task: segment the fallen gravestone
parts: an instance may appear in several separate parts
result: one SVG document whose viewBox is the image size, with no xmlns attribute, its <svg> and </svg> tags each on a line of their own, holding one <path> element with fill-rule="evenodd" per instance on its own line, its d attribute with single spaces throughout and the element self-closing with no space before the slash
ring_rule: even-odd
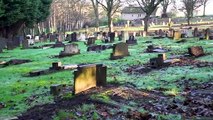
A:
<svg viewBox="0 0 213 120">
<path fill-rule="evenodd" d="M 74 72 L 74 89 L 73 94 L 77 94 L 94 87 L 104 86 L 106 85 L 106 81 L 107 67 L 101 64 L 92 64 L 90 65 L 84 65 L 78 66 L 77 70 L 75 71 Z"/>
<path fill-rule="evenodd" d="M 130 35 L 128 40 L 125 42 L 129 45 L 133 45 L 137 44 L 137 40 L 135 39 L 134 35 Z"/>
<path fill-rule="evenodd" d="M 80 54 L 80 51 L 78 47 L 78 44 L 69 44 L 64 46 L 64 51 L 61 51 L 59 55 L 59 57 L 63 57 L 70 56 L 78 54 Z"/>
<path fill-rule="evenodd" d="M 194 46 L 189 48 L 188 49 L 188 53 L 192 56 L 198 57 L 204 55 L 204 51 L 202 47 L 203 46 Z"/>
<path fill-rule="evenodd" d="M 116 44 L 114 44 L 113 49 L 113 53 L 111 53 L 110 59 L 112 60 L 119 59 L 124 58 L 122 57 L 129 56 L 130 55 L 128 51 L 128 45 L 125 43 L 121 43 L 123 42 Z"/>
<path fill-rule="evenodd" d="M 5 62 L 1 65 L 4 67 L 11 65 L 17 65 L 26 63 L 31 62 L 33 61 L 26 59 L 12 59 L 7 62 Z"/>
<path fill-rule="evenodd" d="M 29 72 L 29 76 L 32 77 L 43 75 L 53 73 L 64 70 L 69 70 L 76 69 L 78 66 L 76 64 L 66 65 L 62 65 L 62 63 L 60 62 L 53 62 L 51 67 L 48 69 L 42 70 L 38 70 Z"/>
<path fill-rule="evenodd" d="M 155 47 L 152 45 L 148 45 L 150 46 L 147 46 L 146 52 L 151 53 L 164 53 L 170 51 L 161 47 Z"/>
</svg>

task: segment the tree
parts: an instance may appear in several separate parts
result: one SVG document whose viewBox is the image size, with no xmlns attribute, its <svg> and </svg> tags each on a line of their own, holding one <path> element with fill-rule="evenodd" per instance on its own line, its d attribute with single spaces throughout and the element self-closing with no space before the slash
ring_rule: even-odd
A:
<svg viewBox="0 0 213 120">
<path fill-rule="evenodd" d="M 194 11 L 194 10 L 198 9 L 202 4 L 202 0 L 182 0 L 183 6 L 180 10 L 182 10 L 185 14 L 186 18 L 187 16 L 187 21 L 188 25 L 190 25 L 190 21 L 192 17 L 193 19 Z"/>
<path fill-rule="evenodd" d="M 205 16 L 206 11 L 206 7 L 209 0 L 202 0 L 203 8 L 203 16 Z"/>
<path fill-rule="evenodd" d="M 174 0 L 163 0 L 161 4 L 163 10 L 162 11 L 162 18 L 167 18 L 168 17 L 167 12 L 168 6 L 173 3 Z"/>
<path fill-rule="evenodd" d="M 99 8 L 98 10 L 99 5 L 98 0 L 91 0 L 93 7 L 95 15 L 96 20 L 95 18 L 96 27 L 98 28 L 99 26 Z"/>
<path fill-rule="evenodd" d="M 0 8 L 1 6 L 0 13 L 0 36 L 8 39 L 12 39 L 24 26 L 24 25 L 28 27 L 33 27 L 33 25 L 41 21 L 44 21 L 49 14 L 49 10 L 52 0 L 1 0 L 0 3 Z"/>
<path fill-rule="evenodd" d="M 144 25 L 145 23 L 144 27 L 144 31 L 148 32 L 149 21 L 150 17 L 152 14 L 157 8 L 159 4 L 163 1 L 165 0 L 132 0 L 136 2 L 137 2 L 137 3 L 140 7 L 144 13 L 146 13 L 144 20 Z"/>
<path fill-rule="evenodd" d="M 103 8 L 106 12 L 108 20 L 108 24 L 109 32 L 112 32 L 112 25 L 111 27 L 112 23 L 112 17 L 117 11 L 121 6 L 121 0 L 97 0 L 98 2 Z"/>
</svg>

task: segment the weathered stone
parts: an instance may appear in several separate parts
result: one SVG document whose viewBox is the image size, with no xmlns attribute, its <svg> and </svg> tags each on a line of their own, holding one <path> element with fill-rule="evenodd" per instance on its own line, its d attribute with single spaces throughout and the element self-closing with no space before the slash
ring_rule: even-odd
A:
<svg viewBox="0 0 213 120">
<path fill-rule="evenodd" d="M 204 51 L 202 47 L 203 46 L 195 46 L 188 48 L 188 51 L 191 56 L 199 57 L 200 56 L 204 55 Z"/>
<path fill-rule="evenodd" d="M 114 60 L 115 59 L 120 59 L 126 56 L 129 56 L 130 55 L 128 51 L 128 45 L 125 43 L 117 43 L 119 44 L 114 44 L 113 49 L 113 53 L 111 53 L 110 59 Z"/>
<path fill-rule="evenodd" d="M 180 40 L 181 38 L 181 32 L 180 31 L 176 31 L 175 30 L 173 39 L 176 40 Z"/>
<path fill-rule="evenodd" d="M 63 85 L 59 84 L 55 84 L 57 85 L 51 85 L 50 88 L 50 94 L 51 94 L 55 96 L 59 95 L 62 91 L 63 89 Z"/>
<path fill-rule="evenodd" d="M 69 45 L 65 45 L 64 50 L 65 51 L 61 51 L 59 55 L 59 57 L 71 56 L 72 55 L 80 54 L 80 50 L 78 48 L 78 44 L 67 44 Z"/>
<path fill-rule="evenodd" d="M 77 42 L 77 33 L 75 32 L 74 31 L 71 35 L 71 42 Z"/>
<path fill-rule="evenodd" d="M 87 46 L 95 44 L 96 38 L 97 37 L 89 37 L 86 43 Z"/>
<path fill-rule="evenodd" d="M 104 86 L 106 85 L 106 81 L 107 67 L 101 64 L 94 64 L 90 65 L 83 65 L 78 67 L 76 71 L 74 71 L 74 89 L 73 93 L 76 94 L 77 94 L 84 91 L 94 87 Z"/>
</svg>

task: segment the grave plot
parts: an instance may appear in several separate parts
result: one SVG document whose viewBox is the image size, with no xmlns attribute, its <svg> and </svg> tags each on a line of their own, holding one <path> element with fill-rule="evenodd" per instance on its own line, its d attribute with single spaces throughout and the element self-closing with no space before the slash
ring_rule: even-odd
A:
<svg viewBox="0 0 213 120">
<path fill-rule="evenodd" d="M 147 45 L 147 48 L 145 52 L 148 53 L 165 53 L 169 51 L 171 51 L 165 48 L 159 47 L 157 47 L 153 45 L 149 45 L 148 47 Z"/>
<path fill-rule="evenodd" d="M 33 61 L 26 59 L 12 59 L 6 62 L 2 62 L 0 65 L 4 67 L 5 67 L 12 65 L 17 65 L 31 62 Z"/>
<path fill-rule="evenodd" d="M 65 70 L 70 70 L 78 68 L 77 67 L 77 65 L 75 64 L 66 65 L 62 65 L 62 63 L 60 62 L 56 62 L 52 63 L 52 66 L 48 69 L 43 70 L 39 70 L 28 72 L 30 73 L 26 76 L 33 77 L 43 75 L 54 73 L 59 72 Z"/>
<path fill-rule="evenodd" d="M 139 65 L 131 66 L 125 70 L 124 71 L 129 73 L 132 74 L 136 73 L 137 74 L 145 74 L 151 72 L 153 70 L 165 68 L 169 67 L 182 66 L 192 66 L 200 68 L 203 67 L 213 67 L 213 62 L 205 62 L 197 60 L 193 60 L 195 59 L 189 57 L 181 56 L 177 58 L 169 58 L 167 59 L 165 54 L 159 54 L 158 57 L 154 58 L 151 58 L 149 63 L 147 63 L 143 65 Z"/>
<path fill-rule="evenodd" d="M 59 53 L 59 57 L 64 57 L 71 56 L 75 55 L 80 54 L 80 49 L 78 48 L 78 44 L 69 44 L 64 46 L 64 50 Z"/>
</svg>

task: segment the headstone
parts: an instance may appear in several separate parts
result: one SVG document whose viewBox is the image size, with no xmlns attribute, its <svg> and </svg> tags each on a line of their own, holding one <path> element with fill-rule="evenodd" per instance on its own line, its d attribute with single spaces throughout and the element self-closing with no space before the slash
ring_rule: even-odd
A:
<svg viewBox="0 0 213 120">
<path fill-rule="evenodd" d="M 62 91 L 64 86 L 65 85 L 58 84 L 54 84 L 56 85 L 51 85 L 50 88 L 50 94 L 54 95 L 55 96 L 59 95 Z"/>
<path fill-rule="evenodd" d="M 204 55 L 204 51 L 202 47 L 203 46 L 194 46 L 189 48 L 188 49 L 188 53 L 192 56 L 198 57 Z"/>
<path fill-rule="evenodd" d="M 208 40 L 210 39 L 211 33 L 211 31 L 208 27 L 205 31 L 205 39 Z"/>
<path fill-rule="evenodd" d="M 125 42 L 129 45 L 133 45 L 137 44 L 137 40 L 135 39 L 134 35 L 130 35 L 128 40 Z"/>
<path fill-rule="evenodd" d="M 30 39 L 26 39 L 22 41 L 22 48 L 24 49 L 28 49 L 29 47 L 29 43 L 30 45 L 29 40 Z"/>
<path fill-rule="evenodd" d="M 35 42 L 39 42 L 40 41 L 39 36 L 35 36 Z"/>
<path fill-rule="evenodd" d="M 198 28 L 194 28 L 193 36 L 195 37 L 199 37 L 199 33 Z"/>
<path fill-rule="evenodd" d="M 162 54 L 158 54 L 158 58 L 162 59 L 164 62 L 167 58 L 166 57 L 166 54 L 164 53 Z"/>
<path fill-rule="evenodd" d="M 75 32 L 74 31 L 71 35 L 71 42 L 77 42 L 77 33 Z"/>
<path fill-rule="evenodd" d="M 80 50 L 78 48 L 78 44 L 67 44 L 69 45 L 65 45 L 64 50 L 65 51 L 61 51 L 59 55 L 59 57 L 63 57 L 70 56 L 78 54 L 80 54 Z"/>
<path fill-rule="evenodd" d="M 50 38 L 50 42 L 56 42 L 56 37 L 57 39 L 56 34 L 52 34 L 48 37 L 50 37 L 49 40 Z"/>
<path fill-rule="evenodd" d="M 125 41 L 129 38 L 129 34 L 128 31 L 124 31 L 124 35 L 122 39 L 124 43 L 125 42 L 127 42 Z"/>
<path fill-rule="evenodd" d="M 103 42 L 106 43 L 108 43 L 110 40 L 110 36 L 109 38 L 106 32 L 103 32 L 102 34 L 103 38 Z"/>
<path fill-rule="evenodd" d="M 122 43 L 114 44 L 113 49 L 113 53 L 111 53 L 110 59 L 114 60 L 115 59 L 120 59 L 126 56 L 129 56 L 130 55 L 128 51 L 128 45 L 126 43 L 120 42 Z"/>
<path fill-rule="evenodd" d="M 163 58 L 161 56 L 156 58 L 151 58 L 150 61 L 150 66 L 153 68 L 159 68 L 163 66 L 164 62 Z"/>
<path fill-rule="evenodd" d="M 74 89 L 73 93 L 76 94 L 80 93 L 91 88 L 96 87 L 105 86 L 106 84 L 107 67 L 101 64 L 93 64 L 91 65 L 83 65 L 78 67 L 76 71 L 74 71 Z"/>
<path fill-rule="evenodd" d="M 181 38 L 181 32 L 179 31 L 174 31 L 174 35 L 173 39 L 176 40 L 180 40 Z"/>
<path fill-rule="evenodd" d="M 71 34 L 67 34 L 66 37 L 66 41 L 71 41 Z"/>
<path fill-rule="evenodd" d="M 48 69 L 52 70 L 62 70 L 64 68 L 61 62 L 53 62 L 52 65 L 53 66 Z"/>
<path fill-rule="evenodd" d="M 110 41 L 110 42 L 114 42 L 115 40 L 115 32 L 109 32 L 108 34 L 110 35 L 108 36 Z"/>
<path fill-rule="evenodd" d="M 88 46 L 95 44 L 96 38 L 97 37 L 89 37 L 86 43 L 87 47 Z"/>
<path fill-rule="evenodd" d="M 56 42 L 53 46 L 53 48 L 62 47 L 66 46 L 65 45 L 64 43 L 60 41 L 56 41 Z"/>
<path fill-rule="evenodd" d="M 87 48 L 88 53 L 89 51 L 93 51 L 100 52 L 102 49 L 102 45 L 92 45 Z"/>
<path fill-rule="evenodd" d="M 79 41 L 85 41 L 86 39 L 86 35 L 82 33 L 81 32 L 79 39 Z"/>
<path fill-rule="evenodd" d="M 174 36 L 174 30 L 173 29 L 169 29 L 168 33 L 167 34 L 168 39 L 169 38 L 173 38 Z"/>
</svg>

